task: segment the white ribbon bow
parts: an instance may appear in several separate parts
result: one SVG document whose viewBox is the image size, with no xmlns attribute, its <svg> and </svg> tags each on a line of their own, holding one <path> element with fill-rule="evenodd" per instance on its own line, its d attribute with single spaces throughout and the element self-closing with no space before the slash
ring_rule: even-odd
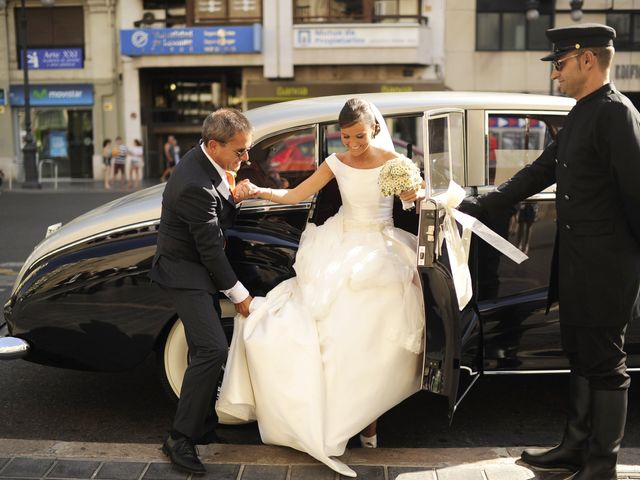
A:
<svg viewBox="0 0 640 480">
<path fill-rule="evenodd" d="M 447 191 L 432 198 L 446 211 L 442 225 L 442 229 L 446 243 L 457 298 L 460 311 L 467 305 L 472 296 L 471 276 L 468 265 L 468 261 L 471 233 L 474 233 L 513 261 L 519 264 L 528 259 L 527 255 L 475 218 L 456 209 L 466 196 L 465 189 L 451 180 Z M 454 218 L 462 227 L 462 237 L 455 223 Z M 440 244 L 435 247 L 437 252 L 441 251 Z M 441 236 L 439 242 L 443 241 Z"/>
</svg>

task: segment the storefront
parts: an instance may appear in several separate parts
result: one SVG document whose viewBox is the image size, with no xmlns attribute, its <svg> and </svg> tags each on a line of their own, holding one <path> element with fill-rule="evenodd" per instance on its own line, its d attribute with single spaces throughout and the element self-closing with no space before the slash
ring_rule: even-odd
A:
<svg viewBox="0 0 640 480">
<path fill-rule="evenodd" d="M 94 152 L 93 138 L 93 115 L 94 93 L 92 84 L 36 85 L 31 84 L 30 91 L 32 132 L 37 149 L 37 162 L 48 160 L 57 165 L 59 179 L 81 178 L 93 178 L 92 156 Z M 9 102 L 12 106 L 15 137 L 14 141 L 16 158 L 22 158 L 21 150 L 25 133 L 24 116 L 24 86 L 10 85 Z"/>
<path fill-rule="evenodd" d="M 283 81 L 277 82 L 259 81 L 247 81 L 246 90 L 247 108 L 254 108 L 278 102 L 331 95 L 355 95 L 363 93 L 388 92 L 409 92 L 442 90 L 444 86 L 441 82 L 433 81 L 415 82 L 397 81 L 373 82 L 351 82 L 347 81 L 335 82 L 311 82 Z"/>
<path fill-rule="evenodd" d="M 142 139 L 146 153 L 145 175 L 152 178 L 160 178 L 166 166 L 164 147 L 169 135 L 175 137 L 182 155 L 198 143 L 201 135 L 202 122 L 209 113 L 220 107 L 242 107 L 242 84 L 245 67 L 259 68 L 262 62 L 262 26 L 258 23 L 252 25 L 144 29 L 124 29 L 120 31 L 120 49 L 123 56 L 128 57 L 123 75 L 123 95 L 129 118 L 140 118 L 140 130 L 138 134 L 134 128 L 128 128 L 125 135 L 130 142 L 132 135 Z M 132 104 L 139 101 L 139 112 L 133 112 Z"/>
</svg>

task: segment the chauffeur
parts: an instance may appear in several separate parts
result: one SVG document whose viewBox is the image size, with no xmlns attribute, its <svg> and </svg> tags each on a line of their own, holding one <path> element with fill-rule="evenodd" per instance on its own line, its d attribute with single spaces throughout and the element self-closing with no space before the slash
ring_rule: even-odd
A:
<svg viewBox="0 0 640 480">
<path fill-rule="evenodd" d="M 577 100 L 556 140 L 547 147 L 536 161 L 524 168 L 492 192 L 466 204 L 467 211 L 488 214 L 506 208 L 556 183 L 557 233 L 549 292 L 549 305 L 558 299 L 562 344 L 571 366 L 569 406 L 566 427 L 561 445 L 540 453 L 524 451 L 521 459 L 535 467 L 564 468 L 577 472 L 572 478 L 576 480 L 615 480 L 617 456 L 625 427 L 629 378 L 626 369 L 626 355 L 623 349 L 625 332 L 629 322 L 640 314 L 640 115 L 629 100 L 610 83 L 609 75 L 614 49 L 615 30 L 605 25 L 582 24 L 548 30 L 547 35 L 554 45 L 554 51 L 541 60 L 552 62 L 551 78 L 557 81 L 560 92 Z"/>
</svg>

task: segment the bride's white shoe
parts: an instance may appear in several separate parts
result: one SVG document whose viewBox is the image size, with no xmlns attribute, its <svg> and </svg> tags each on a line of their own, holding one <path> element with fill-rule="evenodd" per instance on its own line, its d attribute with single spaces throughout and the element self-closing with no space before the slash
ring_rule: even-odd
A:
<svg viewBox="0 0 640 480">
<path fill-rule="evenodd" d="M 372 436 L 368 437 L 361 434 L 359 435 L 361 446 L 364 448 L 377 448 L 377 433 Z"/>
</svg>

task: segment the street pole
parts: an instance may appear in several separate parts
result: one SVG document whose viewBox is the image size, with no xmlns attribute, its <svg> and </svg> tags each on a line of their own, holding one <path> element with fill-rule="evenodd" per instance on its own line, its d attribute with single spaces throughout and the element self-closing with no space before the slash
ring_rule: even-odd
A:
<svg viewBox="0 0 640 480">
<path fill-rule="evenodd" d="M 25 170 L 25 181 L 21 187 L 25 188 L 41 189 L 37 173 L 36 158 L 36 147 L 33 137 L 31 127 L 30 96 L 29 80 L 27 56 L 27 24 L 25 0 L 21 0 L 21 40 L 22 48 L 21 52 L 23 75 L 24 103 L 25 113 L 25 134 L 23 150 L 23 163 Z"/>
</svg>

